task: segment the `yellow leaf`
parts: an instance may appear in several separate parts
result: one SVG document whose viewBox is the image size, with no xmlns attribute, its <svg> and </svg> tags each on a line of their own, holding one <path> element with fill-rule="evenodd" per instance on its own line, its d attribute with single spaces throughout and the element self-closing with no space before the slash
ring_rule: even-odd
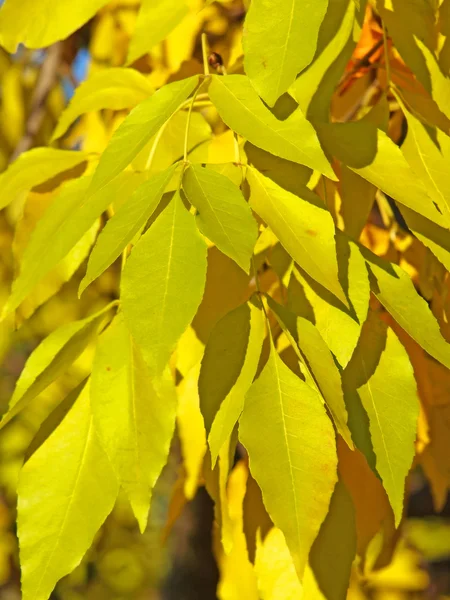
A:
<svg viewBox="0 0 450 600">
<path fill-rule="evenodd" d="M 44 48 L 59 40 L 65 39 L 73 32 L 78 29 L 92 17 L 103 6 L 107 4 L 108 0 L 79 0 L 75 3 L 71 0 L 60 0 L 56 3 L 51 0 L 43 0 L 38 3 L 34 0 L 22 0 L 19 5 L 15 0 L 6 0 L 0 11 L 0 44 L 13 54 L 16 50 L 18 45 L 22 43 L 29 48 Z"/>
</svg>

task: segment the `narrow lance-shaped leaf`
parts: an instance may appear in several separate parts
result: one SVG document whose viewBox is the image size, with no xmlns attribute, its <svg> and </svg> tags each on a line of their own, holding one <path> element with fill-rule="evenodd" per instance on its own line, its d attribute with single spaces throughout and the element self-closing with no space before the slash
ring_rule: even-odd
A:
<svg viewBox="0 0 450 600">
<path fill-rule="evenodd" d="M 189 201 L 198 211 L 196 219 L 202 233 L 208 238 L 225 254 L 231 258 L 248 274 L 250 268 L 250 262 L 258 234 L 258 228 L 249 206 L 238 187 L 228 178 L 210 169 L 204 168 L 198 165 L 193 165 L 186 172 L 183 181 L 183 188 Z"/>
<path fill-rule="evenodd" d="M 300 350 L 300 357 L 311 375 L 318 390 L 321 394 L 332 416 L 338 431 L 352 450 L 353 444 L 351 434 L 347 424 L 348 417 L 344 399 L 340 374 L 329 349 L 316 327 L 305 318 L 297 317 L 285 308 L 272 300 L 268 300 L 270 306 L 284 330 L 288 333 L 292 343 Z"/>
<path fill-rule="evenodd" d="M 55 42 L 66 38 L 94 16 L 101 7 L 107 4 L 107 0 L 77 0 L 75 5 L 72 0 L 60 0 L 56 3 L 51 0 L 42 0 L 38 3 L 34 0 L 22 0 L 19 4 L 14 0 L 7 0 L 1 8 L 0 29 L 0 45 L 4 46 L 11 54 L 15 53 L 17 46 L 21 43 L 30 48 L 46 48 Z"/>
<path fill-rule="evenodd" d="M 89 156 L 87 152 L 63 150 L 51 148 L 34 148 L 20 155 L 0 176 L 0 209 L 5 207 L 22 193 L 27 191 L 36 186 L 43 183 L 58 174 L 74 167 L 87 160 Z"/>
<path fill-rule="evenodd" d="M 278 120 L 263 103 L 253 88 L 248 78 L 242 75 L 230 75 L 226 76 L 213 76 L 209 88 L 209 95 L 226 125 L 241 135 L 256 146 L 271 153 L 291 161 L 305 165 L 322 173 L 331 179 L 337 179 L 321 147 L 316 133 L 312 125 L 306 119 L 302 112 L 298 109 L 285 121 Z"/>
<path fill-rule="evenodd" d="M 91 403 L 95 426 L 103 446 L 122 486 L 127 494 L 141 530 L 144 531 L 147 523 L 152 489 L 166 461 L 174 428 L 176 407 L 175 396 L 165 395 L 164 400 L 157 395 L 140 351 L 130 334 L 123 320 L 123 316 L 120 312 L 111 325 L 101 336 L 97 348 L 93 366 L 91 386 Z"/>
<path fill-rule="evenodd" d="M 75 93 L 68 106 L 62 113 L 51 140 L 56 140 L 65 133 L 72 123 L 81 115 L 85 113 L 104 109 L 121 110 L 134 107 L 153 93 L 153 88 L 146 77 L 134 69 L 116 68 L 108 68 L 108 69 L 96 72 L 78 87 L 76 88 Z"/>
<path fill-rule="evenodd" d="M 373 290 L 376 296 L 401 327 L 425 350 L 438 361 L 450 369 L 450 346 L 443 337 L 440 331 L 439 325 L 424 299 L 417 294 L 414 285 L 409 276 L 402 268 L 394 264 L 381 260 L 367 250 L 363 250 L 363 254 L 367 260 L 368 265 L 376 280 Z"/>
<path fill-rule="evenodd" d="M 18 490 L 18 530 L 22 579 L 22 596 L 24 600 L 47 600 L 59 579 L 71 572 L 79 565 L 85 553 L 89 548 L 98 530 L 114 506 L 118 491 L 118 483 L 107 457 L 99 442 L 94 427 L 89 402 L 89 385 L 87 385 L 72 408 L 59 426 L 25 464 L 20 475 Z"/>
<path fill-rule="evenodd" d="M 300 379 L 286 366 L 276 352 L 272 342 L 268 361 L 261 374 L 251 387 L 246 397 L 244 408 L 240 421 L 240 438 L 249 455 L 251 472 L 261 488 L 265 505 L 275 525 L 284 532 L 299 577 L 303 573 L 311 546 L 327 513 L 333 489 L 337 479 L 337 461 L 334 431 L 319 394 Z"/>
<path fill-rule="evenodd" d="M 133 336 L 143 353 L 152 375 L 158 375 L 162 373 L 179 338 L 192 320 L 201 301 L 205 286 L 207 262 L 207 246 L 197 230 L 194 216 L 190 214 L 184 206 L 179 193 L 176 193 L 169 205 L 137 243 L 128 260 L 122 275 L 121 290 L 122 305 L 125 319 Z"/>
<path fill-rule="evenodd" d="M 122 200 L 132 193 L 134 189 L 142 179 L 142 175 L 129 172 L 122 174 L 119 179 L 111 183 L 87 200 L 85 194 L 91 178 L 85 177 L 74 181 L 64 186 L 35 228 L 23 256 L 19 275 L 13 284 L 11 294 L 3 310 L 3 316 L 14 310 L 33 289 L 36 284 L 54 267 L 61 261 L 107 207 L 118 199 Z"/>
<path fill-rule="evenodd" d="M 199 76 L 193 76 L 189 78 L 167 84 L 156 92 L 149 98 L 134 108 L 114 133 L 108 146 L 102 155 L 98 166 L 95 172 L 88 192 L 89 197 L 102 188 L 128 166 L 133 159 L 144 147 L 151 138 L 172 115 L 194 90 L 199 80 Z"/>
<path fill-rule="evenodd" d="M 380 327 L 378 318 L 373 314 L 374 320 L 371 333 L 366 331 L 364 335 L 372 335 L 370 347 L 363 345 L 358 347 L 345 375 L 347 386 L 353 384 L 357 390 L 363 406 L 369 418 L 369 426 L 373 449 L 376 457 L 376 469 L 380 476 L 394 512 L 397 526 L 402 518 L 405 480 L 411 466 L 415 451 L 414 444 L 416 438 L 419 403 L 414 373 L 406 351 L 392 330 L 385 325 Z M 378 365 L 373 365 L 372 357 L 364 354 L 365 347 L 372 354 L 372 347 L 386 344 L 380 355 Z"/>
<path fill-rule="evenodd" d="M 346 305 L 347 301 L 338 278 L 338 268 L 334 236 L 335 232 L 334 223 L 330 213 L 320 206 L 320 199 L 305 186 L 303 198 L 298 197 L 283 189 L 254 169 L 248 169 L 248 178 L 251 187 L 250 206 L 267 223 L 286 250 L 299 265 L 313 278 L 330 291 Z"/>
<path fill-rule="evenodd" d="M 202 413 L 204 415 L 213 466 L 225 441 L 230 437 L 244 406 L 244 398 L 255 376 L 262 348 L 265 331 L 264 317 L 261 309 L 250 302 L 242 305 L 229 313 L 219 321 L 211 333 L 202 362 L 199 381 L 199 390 Z"/>
<path fill-rule="evenodd" d="M 164 40 L 167 36 L 181 21 L 185 15 L 189 12 L 187 4 L 185 0 L 143 0 L 140 7 L 137 19 L 135 31 L 132 36 L 128 53 L 127 62 L 129 64 L 148 52 L 157 44 Z"/>
<path fill-rule="evenodd" d="M 36 348 L 28 359 L 17 383 L 7 411 L 2 420 L 0 426 L 2 427 L 23 409 L 32 400 L 45 389 L 71 365 L 87 346 L 97 332 L 111 305 L 85 319 L 66 324 L 55 330 Z"/>
<path fill-rule="evenodd" d="M 131 196 L 125 200 L 113 217 L 109 220 L 99 236 L 90 256 L 86 274 L 80 285 L 80 295 L 86 287 L 114 262 L 152 215 L 159 203 L 166 187 L 174 173 L 176 164 L 161 173 L 156 174 L 147 181 L 139 186 Z"/>
<path fill-rule="evenodd" d="M 290 86 L 299 72 L 307 66 L 314 57 L 320 26 L 327 10 L 328 0 L 253 0 L 246 18 L 243 42 L 245 69 L 247 74 L 258 92 L 271 107 Z"/>
</svg>

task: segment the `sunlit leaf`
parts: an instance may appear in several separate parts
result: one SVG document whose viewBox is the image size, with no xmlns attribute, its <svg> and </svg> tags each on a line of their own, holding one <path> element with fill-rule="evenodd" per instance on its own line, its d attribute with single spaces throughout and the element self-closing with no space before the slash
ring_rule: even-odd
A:
<svg viewBox="0 0 450 600">
<path fill-rule="evenodd" d="M 50 148 L 35 148 L 21 155 L 18 159 L 13 162 L 5 172 L 0 175 L 0 187 L 1 191 L 0 208 L 5 207 L 22 193 L 50 179 L 61 172 L 68 170 L 81 163 L 87 160 L 89 154 L 79 151 L 62 150 Z"/>
<path fill-rule="evenodd" d="M 134 107 L 153 93 L 153 88 L 146 77 L 134 69 L 110 68 L 95 73 L 78 87 L 68 106 L 61 115 L 51 140 L 56 140 L 65 133 L 72 123 L 81 115 L 88 112 L 105 109 L 120 110 Z"/>
<path fill-rule="evenodd" d="M 286 367 L 278 355 L 272 343 L 268 361 L 259 378 L 254 382 L 247 395 L 240 423 L 239 436 L 249 455 L 251 472 L 261 488 L 265 504 L 275 525 L 283 531 L 294 561 L 297 572 L 301 575 L 306 564 L 310 548 L 326 515 L 334 486 L 337 478 L 336 471 L 337 461 L 333 428 L 318 393 L 307 385 Z"/>
<path fill-rule="evenodd" d="M 80 285 L 80 294 L 95 279 L 114 262 L 152 215 L 161 200 L 163 193 L 175 170 L 174 166 L 154 176 L 139 186 L 132 195 L 128 197 L 111 219 L 107 223 L 100 235 L 90 255 L 86 274 Z"/>
<path fill-rule="evenodd" d="M 157 132 L 194 90 L 199 80 L 198 75 L 171 83 L 160 89 L 133 109 L 115 132 L 108 146 L 102 156 L 93 177 L 88 194 L 92 195 L 100 190 L 124 170 L 150 139 Z"/>
<path fill-rule="evenodd" d="M 255 376 L 261 352 L 265 330 L 262 310 L 249 303 L 239 307 L 224 317 L 216 326 L 212 332 L 205 350 L 199 381 L 200 402 L 208 433 L 208 438 L 213 466 L 224 443 L 231 434 L 244 406 L 244 398 Z"/>
<path fill-rule="evenodd" d="M 433 98 L 443 113 L 450 119 L 450 80 L 442 73 L 436 60 L 432 53 L 422 41 L 417 36 L 415 40 L 418 46 L 424 55 L 426 64 L 431 80 L 431 89 Z"/>
<path fill-rule="evenodd" d="M 198 388 L 198 381 L 200 369 L 200 364 L 190 369 L 179 386 L 177 420 L 178 432 L 180 439 L 183 458 L 183 462 L 186 473 L 186 477 L 184 483 L 184 492 L 187 499 L 192 500 L 197 489 L 204 457 L 207 449 L 206 442 L 206 434 L 205 427 L 200 407 L 200 402 Z"/>
<path fill-rule="evenodd" d="M 107 207 L 117 199 L 127 197 L 142 179 L 142 175 L 130 173 L 123 173 L 119 179 L 106 186 L 99 192 L 87 199 L 85 194 L 90 182 L 90 178 L 86 177 L 71 182 L 64 186 L 34 230 L 29 243 L 24 253 L 19 275 L 13 284 L 11 294 L 4 309 L 4 315 L 15 309 L 40 280 L 54 267 L 60 262 Z M 35 261 L 38 255 L 40 260 Z"/>
<path fill-rule="evenodd" d="M 368 260 L 369 267 L 376 279 L 377 286 L 374 292 L 377 297 L 400 326 L 422 347 L 432 356 L 450 369 L 450 346 L 442 336 L 437 321 L 429 309 L 425 300 L 418 295 L 410 278 L 406 272 L 395 264 L 388 263 L 364 251 L 364 255 Z"/>
<path fill-rule="evenodd" d="M 94 360 L 91 382 L 91 405 L 95 426 L 103 446 L 122 486 L 127 494 L 142 533 L 147 523 L 152 489 L 166 461 L 175 423 L 175 400 L 166 394 L 163 402 L 156 392 L 141 353 L 126 327 L 120 313 L 99 339 Z"/>
<path fill-rule="evenodd" d="M 351 568 L 356 552 L 356 535 L 355 512 L 352 499 L 343 482 L 339 479 L 334 490 L 330 505 L 329 511 L 312 546 L 309 558 L 309 569 L 306 574 L 303 583 L 304 599 L 315 596 L 309 594 L 311 584 L 318 587 L 326 600 L 346 600 L 348 591 Z"/>
<path fill-rule="evenodd" d="M 320 206 L 320 199 L 312 192 L 305 187 L 301 198 L 293 195 L 280 187 L 254 169 L 248 169 L 248 178 L 251 190 L 250 205 L 255 212 L 264 219 L 286 250 L 299 265 L 312 277 L 345 303 L 347 302 L 338 278 L 338 270 L 334 237 L 334 224 L 330 213 Z"/>
<path fill-rule="evenodd" d="M 209 239 L 225 254 L 234 260 L 242 269 L 248 273 L 250 269 L 250 262 L 258 233 L 258 229 L 250 208 L 239 189 L 226 177 L 212 170 L 194 164 L 186 172 L 183 181 L 183 187 L 188 199 L 197 210 L 196 220 L 202 233 Z"/>
<path fill-rule="evenodd" d="M 98 10 L 107 3 L 107 0 L 77 0 L 76 5 L 70 0 L 61 0 L 56 4 L 50 0 L 44 0 L 37 4 L 34 0 L 24 0 L 19 4 L 13 0 L 7 0 L 1 8 L 0 19 L 0 45 L 4 46 L 10 53 L 14 53 L 20 43 L 30 48 L 44 48 L 59 40 L 65 39 L 72 33 L 93 17 Z"/>
<path fill-rule="evenodd" d="M 18 533 L 20 541 L 20 557 L 22 568 L 22 593 L 25 600 L 48 598 L 58 580 L 75 569 L 92 543 L 94 536 L 112 509 L 118 493 L 118 483 L 107 457 L 98 440 L 94 427 L 89 402 L 89 386 L 85 387 L 77 401 L 59 426 L 25 464 L 20 475 L 18 494 Z"/>
<path fill-rule="evenodd" d="M 151 50 L 154 46 L 162 41 L 178 24 L 188 12 L 188 7 L 185 0 L 143 0 L 140 7 L 137 19 L 136 26 L 130 45 L 128 53 L 127 62 L 132 63 L 141 56 Z"/>
<path fill-rule="evenodd" d="M 318 128 L 321 141 L 327 150 L 362 177 L 366 179 L 394 199 L 438 224 L 445 223 L 441 214 L 435 207 L 424 186 L 417 178 L 397 145 L 383 132 L 367 121 L 361 121 L 352 123 L 337 123 L 321 124 Z"/>
<path fill-rule="evenodd" d="M 121 289 L 122 303 L 125 319 L 135 340 L 141 348 L 152 375 L 160 375 L 168 361 L 177 341 L 192 320 L 203 296 L 206 276 L 206 244 L 197 231 L 194 217 L 185 208 L 178 193 L 136 245 L 127 262 L 122 276 Z"/>
<path fill-rule="evenodd" d="M 23 370 L 18 380 L 7 412 L 4 416 L 1 425 L 2 427 L 24 408 L 27 404 L 47 387 L 69 367 L 82 352 L 95 335 L 105 317 L 106 313 L 110 306 L 95 314 L 82 320 L 69 323 L 62 326 L 54 331 L 36 348 L 27 361 Z"/>
<path fill-rule="evenodd" d="M 226 125 L 241 135 L 256 146 L 283 158 L 315 169 L 335 180 L 334 173 L 323 152 L 314 129 L 300 110 L 296 110 L 286 121 L 279 121 L 262 102 L 253 88 L 248 78 L 242 75 L 230 75 L 223 77 L 213 76 L 209 89 L 210 97 Z"/>
<path fill-rule="evenodd" d="M 299 72 L 309 64 L 314 56 L 320 26 L 327 10 L 328 0 L 305 2 L 301 0 L 279 0 L 275 1 L 253 0 L 246 18 L 243 42 L 245 70 L 255 88 L 268 104 L 273 106 L 278 98 L 288 89 Z"/>
</svg>

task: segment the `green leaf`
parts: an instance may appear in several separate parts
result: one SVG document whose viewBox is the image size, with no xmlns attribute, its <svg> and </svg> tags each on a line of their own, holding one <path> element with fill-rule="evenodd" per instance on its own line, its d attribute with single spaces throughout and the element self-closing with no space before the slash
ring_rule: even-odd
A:
<svg viewBox="0 0 450 600">
<path fill-rule="evenodd" d="M 255 88 L 269 105 L 273 106 L 279 97 L 286 92 L 297 76 L 313 59 L 317 44 L 319 29 L 327 10 L 328 0 L 311 0 L 306 2 L 302 0 L 253 0 L 246 18 L 243 41 L 245 70 Z"/>
<path fill-rule="evenodd" d="M 433 54 L 421 40 L 416 37 L 415 40 L 418 46 L 424 55 L 426 64 L 431 80 L 431 93 L 440 110 L 450 119 L 450 79 L 443 74 Z"/>
<path fill-rule="evenodd" d="M 418 295 L 408 274 L 395 264 L 386 262 L 364 249 L 363 254 L 367 260 L 368 265 L 376 280 L 374 293 L 383 305 L 402 328 L 425 350 L 438 361 L 450 369 L 450 346 L 442 336 L 437 322 L 424 299 Z"/>
<path fill-rule="evenodd" d="M 248 178 L 251 190 L 250 205 L 255 212 L 266 222 L 286 250 L 299 265 L 312 277 L 330 291 L 346 305 L 347 301 L 338 278 L 338 268 L 334 236 L 335 232 L 334 223 L 330 213 L 320 206 L 320 200 L 315 194 L 305 187 L 301 198 L 290 193 L 280 187 L 254 169 L 248 169 Z"/>
<path fill-rule="evenodd" d="M 32 456 L 24 466 L 20 474 L 18 490 L 18 534 L 20 542 L 20 561 L 22 569 L 22 596 L 24 600 L 47 600 L 59 579 L 71 572 L 79 565 L 85 553 L 89 548 L 98 530 L 113 508 L 118 492 L 118 483 L 106 455 L 99 442 L 94 428 L 89 402 L 89 390 L 87 385 L 61 424 Z"/>
<path fill-rule="evenodd" d="M 319 33 L 316 56 L 307 69 L 303 71 L 290 88 L 290 92 L 299 104 L 304 113 L 312 120 L 319 122 L 329 122 L 331 98 L 359 39 L 361 30 L 360 22 L 364 21 L 365 3 L 357 11 L 352 0 L 330 3 Z"/>
<path fill-rule="evenodd" d="M 240 421 L 239 436 L 249 455 L 250 469 L 262 491 L 264 503 L 275 525 L 283 531 L 298 573 L 301 576 L 307 561 L 310 548 L 327 514 L 331 497 L 337 478 L 337 462 L 334 431 L 318 393 L 293 374 L 279 357 L 272 343 L 269 358 L 260 376 L 253 384 L 246 396 L 244 408 Z"/>
<path fill-rule="evenodd" d="M 175 424 L 176 403 L 172 400 L 177 396 L 166 395 L 163 402 L 156 392 L 141 353 L 126 327 L 120 313 L 99 339 L 94 360 L 91 385 L 91 403 L 95 426 L 103 446 L 120 483 L 127 495 L 142 532 L 146 529 L 152 490 L 167 458 Z"/>
<path fill-rule="evenodd" d="M 197 75 L 192 77 L 171 83 L 164 86 L 147 99 L 133 109 L 114 133 L 108 146 L 102 155 L 98 166 L 95 172 L 88 192 L 89 196 L 99 191 L 126 168 L 151 138 L 175 112 L 194 90 L 200 79 Z"/>
<path fill-rule="evenodd" d="M 350 359 L 358 341 L 362 325 L 366 318 L 369 305 L 370 291 L 369 279 L 365 262 L 357 245 L 338 235 L 336 239 L 340 281 L 351 304 L 351 309 L 345 306 L 334 297 L 331 293 L 305 274 L 295 269 L 291 276 L 288 291 L 288 307 L 299 316 L 307 318 L 313 322 L 342 367 L 346 366 Z"/>
<path fill-rule="evenodd" d="M 96 334 L 105 317 L 105 313 L 110 309 L 110 304 L 102 310 L 89 317 L 63 325 L 48 335 L 32 353 L 28 359 L 17 383 L 7 411 L 1 422 L 1 428 L 23 409 L 28 403 L 45 389 L 71 365 L 86 347 Z"/>
<path fill-rule="evenodd" d="M 313 324 L 305 318 L 297 317 L 283 306 L 268 298 L 269 306 L 274 313 L 278 321 L 290 340 L 309 373 L 311 383 L 321 395 L 328 407 L 338 431 L 351 449 L 353 449 L 353 444 L 351 434 L 347 424 L 348 417 L 343 394 L 340 374 L 330 351 L 319 332 Z"/>
<path fill-rule="evenodd" d="M 264 317 L 261 309 L 256 307 L 251 303 L 246 303 L 230 312 L 217 323 L 210 335 L 201 364 L 199 383 L 200 406 L 205 422 L 211 454 L 212 466 L 214 466 L 222 446 L 230 436 L 238 420 L 244 405 L 244 398 L 255 376 L 262 348 L 265 331 Z"/>
<path fill-rule="evenodd" d="M 189 10 L 185 0 L 142 0 L 137 19 L 135 30 L 131 39 L 127 60 L 128 65 L 148 52 L 156 45 L 164 40 L 169 34 L 181 21 L 188 14 Z"/>
<path fill-rule="evenodd" d="M 375 200 L 376 188 L 373 184 L 342 164 L 340 181 L 341 185 L 341 207 L 340 211 L 344 222 L 344 226 L 343 231 L 354 240 L 358 240 L 369 216 Z"/>
<path fill-rule="evenodd" d="M 439 207 L 446 220 L 447 227 L 450 223 L 450 182 L 448 176 L 448 166 L 450 159 L 450 138 L 438 129 L 432 129 L 426 126 L 410 112 L 406 109 L 399 96 L 397 98 L 407 119 L 408 127 L 408 134 L 402 146 L 402 152 L 408 162 L 426 188 L 429 195 Z"/>
<path fill-rule="evenodd" d="M 77 0 L 75 5 L 72 0 L 60 0 L 56 3 L 52 0 L 42 0 L 38 3 L 34 0 L 22 0 L 19 4 L 14 0 L 6 0 L 0 11 L 0 43 L 9 53 L 14 54 L 19 44 L 23 44 L 29 48 L 44 48 L 59 40 L 65 39 L 95 15 L 98 10 L 107 4 L 108 0 Z"/>
<path fill-rule="evenodd" d="M 249 274 L 251 258 L 258 234 L 258 227 L 249 206 L 238 187 L 231 182 L 227 177 L 210 169 L 204 168 L 198 165 L 192 165 L 186 172 L 183 179 L 183 188 L 189 201 L 198 211 L 196 218 L 200 231 L 218 247 L 225 254 L 234 260 L 245 272 Z"/>
<path fill-rule="evenodd" d="M 413 369 L 406 351 L 392 330 L 375 323 L 366 360 L 364 352 L 359 351 L 351 368 L 357 371 L 358 382 L 357 391 L 369 419 L 369 426 L 373 449 L 376 457 L 376 468 L 381 478 L 394 512 L 397 527 L 402 519 L 405 479 L 413 462 L 419 410 L 419 403 Z M 382 351 L 376 367 L 373 363 L 373 348 L 381 345 Z"/>
<path fill-rule="evenodd" d="M 156 174 L 147 181 L 139 186 L 132 195 L 128 197 L 111 219 L 107 223 L 99 236 L 90 256 L 86 274 L 80 285 L 80 294 L 85 290 L 87 286 L 111 265 L 145 225 L 156 209 L 167 185 L 173 176 L 176 164 L 161 173 Z"/>
<path fill-rule="evenodd" d="M 397 145 L 383 132 L 366 120 L 352 123 L 327 123 L 318 125 L 318 132 L 322 143 L 329 152 L 362 177 L 366 179 L 394 199 L 442 226 L 446 222 L 434 205 L 425 188 L 417 178 Z"/>
<path fill-rule="evenodd" d="M 107 207 L 118 199 L 126 198 L 142 180 L 143 175 L 127 172 L 122 174 L 120 178 L 112 182 L 94 195 L 86 199 L 86 192 L 91 178 L 85 177 L 66 184 L 37 225 L 25 250 L 19 275 L 13 284 L 11 294 L 3 311 L 3 316 L 14 310 L 33 289 L 36 284 L 54 267 L 61 261 Z"/>
<path fill-rule="evenodd" d="M 77 151 L 62 150 L 50 148 L 34 148 L 20 155 L 0 176 L 0 186 L 1 192 L 0 209 L 5 207 L 22 193 L 28 191 L 34 187 L 45 182 L 61 172 L 68 170 L 87 160 L 89 155 L 85 152 Z"/>
<path fill-rule="evenodd" d="M 33 438 L 25 453 L 24 462 L 28 461 L 29 459 L 42 445 L 57 428 L 71 409 L 77 399 L 80 395 L 88 380 L 87 376 L 83 381 L 67 394 L 67 396 L 58 404 L 41 424 Z"/>
<path fill-rule="evenodd" d="M 177 192 L 173 199 L 136 245 L 127 262 L 122 275 L 121 290 L 122 305 L 125 319 L 133 336 L 143 353 L 152 375 L 158 375 L 162 373 L 179 338 L 192 320 L 201 301 L 205 289 L 207 261 L 207 247 L 197 230 L 194 217 L 185 208 L 179 194 Z"/>
<path fill-rule="evenodd" d="M 263 103 L 254 90 L 248 78 L 242 75 L 229 75 L 227 76 L 213 76 L 209 89 L 209 95 L 226 125 L 256 146 L 273 154 L 294 162 L 302 164 L 319 171 L 331 179 L 336 180 L 334 173 L 324 154 L 312 125 L 307 121 L 302 112 L 298 109 L 288 118 L 280 122 Z"/>
<path fill-rule="evenodd" d="M 75 93 L 68 106 L 62 113 L 52 137 L 52 142 L 64 134 L 72 123 L 81 115 L 85 113 L 104 109 L 121 110 L 135 106 L 150 96 L 154 90 L 146 77 L 134 69 L 116 68 L 108 68 L 108 69 L 96 72 L 78 87 L 76 88 Z"/>
<path fill-rule="evenodd" d="M 421 51 L 422 45 L 431 56 L 430 49 L 436 47 L 436 15 L 434 3 L 422 0 L 393 0 L 392 4 L 384 0 L 377 0 L 376 5 L 377 11 L 384 22 L 397 51 L 411 70 L 427 91 L 431 92 L 430 77 L 424 57 Z"/>
<path fill-rule="evenodd" d="M 310 571 L 306 572 L 303 584 L 303 597 L 308 598 L 316 598 L 312 591 L 316 585 L 327 600 L 342 600 L 346 598 L 350 580 L 352 564 L 355 557 L 357 543 L 355 510 L 352 499 L 343 482 L 339 479 L 334 490 L 330 505 L 329 511 L 312 546 L 309 559 Z M 311 574 L 314 578 L 313 589 L 309 588 Z M 331 564 L 335 568 L 330 568 Z"/>
</svg>

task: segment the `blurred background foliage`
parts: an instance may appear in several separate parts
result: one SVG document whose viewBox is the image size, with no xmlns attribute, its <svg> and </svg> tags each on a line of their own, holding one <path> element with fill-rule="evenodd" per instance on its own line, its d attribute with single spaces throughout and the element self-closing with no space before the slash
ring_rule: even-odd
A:
<svg viewBox="0 0 450 600">
<path fill-rule="evenodd" d="M 145 534 L 141 536 L 126 499 L 122 496 L 80 566 L 59 583 L 52 597 L 63 600 L 226 599 L 257 599 L 247 561 L 239 554 L 240 540 L 254 525 L 251 517 L 264 511 L 256 484 L 249 476 L 245 459 L 238 456 L 229 482 L 231 535 L 235 538 L 236 553 L 227 557 L 221 553 L 212 502 L 203 485 L 191 482 L 187 500 L 186 474 L 181 461 L 184 440 L 174 439 L 171 457 L 154 492 L 150 520 Z M 402 339 L 410 351 L 424 402 L 420 422 L 416 464 L 409 477 L 407 513 L 401 531 L 380 530 L 369 544 L 363 576 L 354 573 L 348 599 L 401 600 L 420 598 L 450 599 L 450 503 L 447 497 L 450 467 L 450 374 L 427 356 L 412 340 Z M 108 68 L 125 66 L 139 6 L 138 0 L 113 0 L 75 34 L 45 50 L 34 51 L 20 47 L 13 56 L 0 48 L 0 172 L 24 150 L 49 144 L 61 113 L 83 80 Z M 98 310 L 117 297 L 119 266 L 113 264 L 78 300 L 77 289 L 85 271 L 85 259 L 101 223 L 97 224 L 21 306 L 15 318 L 0 323 L 0 412 L 5 412 L 16 380 L 32 350 L 55 328 Z M 189 15 L 160 43 L 130 66 L 146 75 L 152 87 L 202 71 L 200 34 L 205 31 L 211 49 L 221 55 L 229 73 L 242 70 L 242 26 L 247 6 L 240 0 L 208 2 L 192 0 Z M 90 345 L 71 367 L 0 433 L 0 600 L 15 600 L 20 594 L 15 517 L 17 477 L 30 443 L 43 420 L 58 403 L 88 375 L 94 351 Z M 16 266 L 39 217 L 51 203 L 62 182 L 92 167 L 111 135 L 128 112 L 105 110 L 83 114 L 54 146 L 66 149 L 80 149 L 89 153 L 89 159 L 40 186 L 0 213 L 0 304 L 6 299 Z M 355 120 L 367 115 L 374 106 L 382 109 L 390 137 L 399 144 L 405 138 L 405 119 L 396 100 L 387 94 L 380 22 L 369 5 L 361 37 L 332 100 L 332 116 L 335 121 Z M 411 235 L 393 206 L 379 195 L 360 239 L 377 254 L 399 262 L 409 272 L 422 296 L 428 301 L 446 338 L 450 342 L 450 327 L 448 319 L 450 280 L 432 254 Z M 207 107 L 193 116 L 192 141 L 200 149 L 207 142 L 209 161 L 223 163 L 228 152 L 233 161 L 232 135 L 227 134 L 214 111 Z M 449 74 L 449 2 L 435 2 L 435 37 L 442 70 Z M 185 114 L 172 122 L 158 150 L 162 160 L 174 160 L 180 153 Z M 256 549 L 248 547 L 257 571 L 265 561 L 282 561 L 282 549 L 273 530 Z M 391 75 L 410 82 L 413 93 L 421 94 L 420 85 L 391 45 Z M 346 217 L 338 187 L 329 180 L 325 198 L 336 220 Z M 261 284 L 276 297 L 278 282 L 273 276 L 284 259 L 275 249 L 265 258 L 273 268 Z M 186 438 L 191 426 L 188 400 L 179 416 L 179 433 Z M 217 257 L 217 268 L 224 276 L 240 278 L 224 264 Z M 197 334 L 211 327 L 212 318 L 204 315 Z M 215 497 L 205 468 L 206 489 Z M 180 353 L 178 367 L 183 372 L 183 361 L 190 358 Z M 208 142 L 211 128 L 215 134 L 214 142 Z M 219 287 L 209 293 L 220 295 Z"/>
</svg>

